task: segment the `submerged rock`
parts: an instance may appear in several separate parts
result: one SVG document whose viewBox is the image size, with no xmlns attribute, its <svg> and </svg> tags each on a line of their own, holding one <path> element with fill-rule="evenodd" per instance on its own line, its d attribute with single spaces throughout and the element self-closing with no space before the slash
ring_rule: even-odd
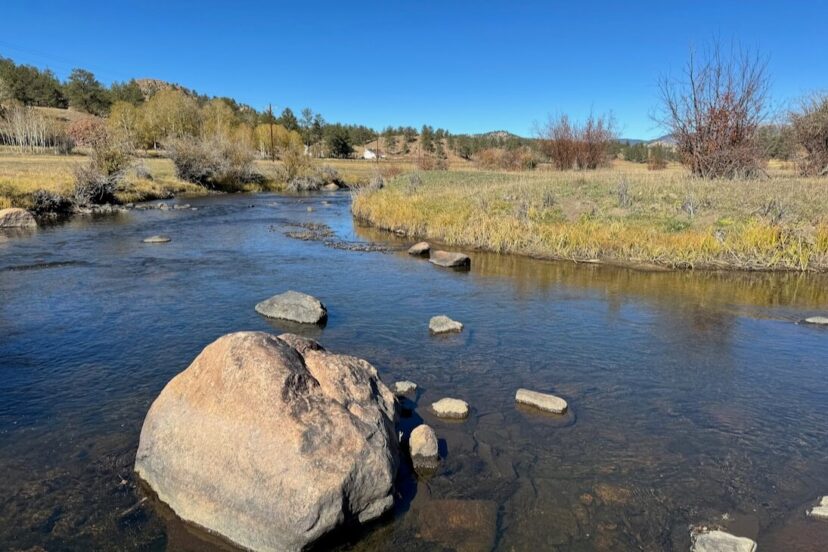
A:
<svg viewBox="0 0 828 552">
<path fill-rule="evenodd" d="M 448 398 L 443 398 L 431 405 L 433 411 L 438 417 L 454 419 L 463 419 L 468 417 L 469 411 L 468 403 L 460 399 Z"/>
<path fill-rule="evenodd" d="M 808 516 L 815 518 L 828 520 L 828 496 L 823 496 L 820 500 L 820 502 L 808 512 Z"/>
<path fill-rule="evenodd" d="M 422 256 L 426 257 L 429 256 L 431 246 L 428 242 L 422 241 L 411 246 L 408 250 L 408 254 L 416 256 Z"/>
<path fill-rule="evenodd" d="M 374 367 L 362 359 L 329 353 L 316 343 L 294 335 L 277 337 L 261 332 L 242 332 L 225 335 L 206 347 L 187 369 L 171 380 L 153 403 L 143 424 L 135 465 L 136 472 L 178 516 L 218 534 L 247 549 L 262 551 L 301 551 L 344 523 L 366 522 L 381 515 L 393 506 L 393 488 L 399 457 L 393 394 L 380 380 Z"/>
<path fill-rule="evenodd" d="M 566 413 L 568 406 L 567 402 L 563 399 L 554 395 L 542 393 L 525 389 L 518 389 L 515 398 L 516 402 L 527 405 L 549 412 L 557 414 L 562 414 Z"/>
<path fill-rule="evenodd" d="M 439 315 L 431 318 L 429 322 L 429 329 L 431 333 L 435 334 L 451 332 L 461 332 L 463 329 L 463 324 L 444 315 Z"/>
<path fill-rule="evenodd" d="M 493 550 L 496 542 L 497 520 L 497 504 L 490 500 L 474 500 L 448 499 L 446 500 L 428 500 L 421 503 L 415 503 L 414 509 L 417 514 L 418 532 L 423 539 L 437 543 L 449 549 L 461 552 L 487 552 Z"/>
<path fill-rule="evenodd" d="M 822 316 L 816 316 L 810 317 L 805 319 L 804 322 L 808 324 L 819 325 L 828 325 L 828 317 Z"/>
<path fill-rule="evenodd" d="M 409 440 L 409 448 L 412 461 L 415 469 L 430 470 L 435 469 L 439 463 L 438 441 L 434 431 L 429 425 L 421 424 L 412 431 Z"/>
<path fill-rule="evenodd" d="M 702 531 L 694 531 L 691 536 L 693 543 L 691 551 L 694 552 L 754 552 L 756 549 L 756 544 L 753 540 L 743 537 L 738 537 L 720 530 Z"/>
<path fill-rule="evenodd" d="M 466 255 L 461 253 L 449 252 L 438 250 L 432 253 L 429 262 L 442 267 L 455 268 L 469 268 L 471 263 L 470 258 Z"/>
<path fill-rule="evenodd" d="M 267 317 L 281 319 L 302 323 L 315 324 L 324 322 L 327 317 L 327 309 L 317 298 L 300 292 L 292 291 L 279 294 L 257 304 L 254 310 Z"/>
<path fill-rule="evenodd" d="M 30 211 L 20 208 L 8 208 L 4 209 L 0 209 L 0 228 L 33 228 L 37 226 L 36 220 Z"/>
<path fill-rule="evenodd" d="M 418 387 L 416 383 L 407 380 L 403 381 L 395 382 L 394 387 L 395 394 L 398 396 L 410 396 L 415 394 Z"/>
<path fill-rule="evenodd" d="M 154 244 L 167 243 L 171 241 L 171 237 L 164 235 L 154 235 L 143 239 L 143 243 Z"/>
</svg>

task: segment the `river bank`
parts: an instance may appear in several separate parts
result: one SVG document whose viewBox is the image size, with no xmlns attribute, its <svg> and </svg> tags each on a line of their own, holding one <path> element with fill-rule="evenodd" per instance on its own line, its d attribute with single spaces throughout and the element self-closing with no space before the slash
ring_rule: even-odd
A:
<svg viewBox="0 0 828 552">
<path fill-rule="evenodd" d="M 609 267 L 538 261 L 522 256 L 473 252 L 471 271 L 444 270 L 404 251 L 410 240 L 354 225 L 348 193 L 316 195 L 225 194 L 189 199 L 190 209 L 134 210 L 108 217 L 78 217 L 0 243 L 0 448 L 0 543 L 9 549 L 229 550 L 221 545 L 191 541 L 211 536 L 194 532 L 145 501 L 133 472 L 141 427 L 153 399 L 208 344 L 230 331 L 249 330 L 280 334 L 289 330 L 372 363 L 384 382 L 416 381 L 418 406 L 407 421 L 432 426 L 440 440 L 441 468 L 427 479 L 402 472 L 395 509 L 384 522 L 353 535 L 345 550 L 429 550 L 473 541 L 475 550 L 565 550 L 690 549 L 689 525 L 723 526 L 758 541 L 760 550 L 823 549 L 828 524 L 804 516 L 816 498 L 828 492 L 825 392 L 825 328 L 796 323 L 825 312 L 827 275 L 806 273 L 642 272 Z M 326 325 L 303 328 L 259 315 L 253 305 L 291 287 L 317 296 L 329 309 Z M 513 391 L 520 387 L 561 395 L 570 406 L 573 416 L 563 421 L 516 406 Z M 436 417 L 428 406 L 445 396 L 467 401 L 471 411 L 463 423 Z M 430 335 L 429 319 L 442 313 L 465 324 L 462 333 Z M 385 245 L 385 253 L 329 246 L 328 241 Z M 142 240 L 158 233 L 172 238 L 167 244 L 147 244 Z M 308 228 L 325 239 L 303 239 L 294 232 Z M 813 546 L 792 546 L 791 533 Z"/>
<path fill-rule="evenodd" d="M 383 190 L 365 190 L 355 195 L 352 210 L 357 218 L 373 226 L 413 238 L 435 239 L 448 245 L 552 259 L 674 269 L 723 269 L 765 271 L 828 271 L 828 180 L 801 178 L 783 170 L 774 170 L 768 179 L 743 181 L 708 181 L 691 178 L 678 168 L 655 172 L 620 162 L 615 167 L 592 172 L 423 172 L 395 177 Z"/>
</svg>

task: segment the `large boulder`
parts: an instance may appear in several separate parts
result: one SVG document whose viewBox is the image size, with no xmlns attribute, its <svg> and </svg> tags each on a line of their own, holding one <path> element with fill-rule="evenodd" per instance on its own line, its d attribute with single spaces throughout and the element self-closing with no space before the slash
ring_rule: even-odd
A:
<svg viewBox="0 0 828 552">
<path fill-rule="evenodd" d="M 0 209 L 0 228 L 33 228 L 37 226 L 37 222 L 32 214 L 26 210 L 19 208 L 7 208 L 5 209 Z"/>
<path fill-rule="evenodd" d="M 362 359 L 329 353 L 312 340 L 290 335 L 277 337 L 261 332 L 242 332 L 225 335 L 206 347 L 188 368 L 171 380 L 153 403 L 143 424 L 134 470 L 178 516 L 218 534 L 247 549 L 259 551 L 302 550 L 341 525 L 370 521 L 393 507 L 393 489 L 399 458 L 393 393 L 381 382 L 374 367 Z"/>
<path fill-rule="evenodd" d="M 430 262 L 436 265 L 443 267 L 461 269 L 466 269 L 470 268 L 471 263 L 470 259 L 467 255 L 460 253 L 438 250 L 431 253 Z"/>
<path fill-rule="evenodd" d="M 272 297 L 257 304 L 254 310 L 267 317 L 287 320 L 300 323 L 315 324 L 323 323 L 327 318 L 327 309 L 317 298 L 300 292 L 288 291 Z"/>
</svg>

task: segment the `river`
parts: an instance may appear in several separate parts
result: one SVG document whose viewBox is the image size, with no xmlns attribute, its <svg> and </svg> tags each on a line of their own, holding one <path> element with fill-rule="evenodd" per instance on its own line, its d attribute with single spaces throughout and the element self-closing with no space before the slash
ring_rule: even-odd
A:
<svg viewBox="0 0 828 552">
<path fill-rule="evenodd" d="M 805 509 L 828 490 L 828 330 L 796 322 L 828 310 L 828 277 L 810 274 L 648 272 L 472 252 L 470 272 L 445 271 L 404 253 L 405 242 L 389 234 L 355 226 L 346 193 L 314 196 L 226 195 L 186 200 L 199 210 L 136 210 L 110 217 L 80 218 L 20 236 L 0 237 L 0 548 L 62 550 L 208 550 L 228 547 L 178 522 L 158 504 L 142 503 L 131 468 L 146 410 L 165 384 L 215 338 L 237 330 L 294 331 L 320 340 L 328 349 L 363 357 L 376 365 L 385 383 L 408 378 L 420 385 L 419 407 L 407 425 L 422 418 L 436 429 L 445 457 L 437 474 L 419 481 L 405 468 L 399 478 L 400 497 L 393 515 L 341 545 L 356 550 L 688 550 L 691 524 L 719 525 L 758 541 L 760 550 L 828 550 L 828 523 L 804 518 Z M 263 319 L 252 309 L 259 300 L 292 288 L 319 297 L 330 310 L 325 328 L 299 328 Z M 514 393 L 520 387 L 557 393 L 569 401 L 571 413 L 560 418 L 515 406 Z M 468 400 L 472 415 L 464 422 L 445 422 L 430 416 L 426 405 L 446 395 Z M 464 333 L 430 337 L 427 323 L 437 313 L 464 322 Z M 285 234 L 304 231 L 308 223 L 327 225 L 336 237 L 305 241 Z M 172 243 L 148 246 L 141 238 L 160 233 L 172 236 Z M 355 251 L 353 245 L 368 243 L 390 248 L 386 251 Z"/>
</svg>

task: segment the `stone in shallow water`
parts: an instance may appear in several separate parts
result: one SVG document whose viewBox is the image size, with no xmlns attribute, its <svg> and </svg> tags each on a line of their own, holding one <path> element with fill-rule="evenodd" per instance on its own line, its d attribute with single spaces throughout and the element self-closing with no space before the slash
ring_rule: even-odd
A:
<svg viewBox="0 0 828 552">
<path fill-rule="evenodd" d="M 541 410 L 558 414 L 564 414 L 568 408 L 567 402 L 563 399 L 554 395 L 542 393 L 525 389 L 518 389 L 515 399 L 518 403 L 532 406 Z"/>
<path fill-rule="evenodd" d="M 416 256 L 428 256 L 430 251 L 430 243 L 422 241 L 413 245 L 408 249 L 408 254 Z"/>
<path fill-rule="evenodd" d="M 327 317 L 326 307 L 315 297 L 291 290 L 274 296 L 257 304 L 254 310 L 267 317 L 280 319 L 309 324 L 316 324 L 324 322 Z"/>
<path fill-rule="evenodd" d="M 416 383 L 407 380 L 405 381 L 399 381 L 394 384 L 394 391 L 397 396 L 410 396 L 415 394 L 418 387 Z"/>
<path fill-rule="evenodd" d="M 821 519 L 828 520 L 828 496 L 823 496 L 817 506 L 813 507 L 807 514 L 811 517 Z"/>
<path fill-rule="evenodd" d="M 0 228 L 33 228 L 37 226 L 37 223 L 33 215 L 25 209 L 17 208 L 7 208 L 5 209 L 0 209 Z"/>
<path fill-rule="evenodd" d="M 463 419 L 469 416 L 469 404 L 462 400 L 453 398 L 443 398 L 431 405 L 434 412 L 438 417 L 454 419 Z"/>
<path fill-rule="evenodd" d="M 707 531 L 693 532 L 692 537 L 693 543 L 691 551 L 694 552 L 754 552 L 756 549 L 756 544 L 753 540 L 743 537 L 738 537 L 720 530 Z"/>
<path fill-rule="evenodd" d="M 164 235 L 154 235 L 156 236 L 151 236 L 144 239 L 142 243 L 154 244 L 167 243 L 171 241 L 171 237 Z"/>
<path fill-rule="evenodd" d="M 412 461 L 415 469 L 432 469 L 436 468 L 439 462 L 438 441 L 434 431 L 429 425 L 421 424 L 412 431 L 409 440 L 409 448 Z"/>
<path fill-rule="evenodd" d="M 461 332 L 463 329 L 463 324 L 444 315 L 439 315 L 431 318 L 429 322 L 429 329 L 431 333 L 435 334 L 453 332 Z"/>
<path fill-rule="evenodd" d="M 494 501 L 486 500 L 469 500 L 449 499 L 447 500 L 429 500 L 416 503 L 414 508 L 417 513 L 418 531 L 420 537 L 428 541 L 438 543 L 450 549 L 460 552 L 487 552 L 493 549 L 495 545 L 497 524 L 497 507 Z"/>
<path fill-rule="evenodd" d="M 467 255 L 460 253 L 437 250 L 432 253 L 429 262 L 430 262 L 438 266 L 450 268 L 469 268 L 471 263 L 470 259 Z"/>
<path fill-rule="evenodd" d="M 394 485 L 399 459 L 394 397 L 368 362 L 354 357 L 329 353 L 308 339 L 288 335 L 277 337 L 261 332 L 240 332 L 224 336 L 206 347 L 187 369 L 171 380 L 151 406 L 142 428 L 135 465 L 136 472 L 180 518 L 219 534 L 246 549 L 261 551 L 304 550 L 348 520 L 364 522 L 377 518 L 393 506 Z"/>
<path fill-rule="evenodd" d="M 804 322 L 808 324 L 819 325 L 828 325 L 828 317 L 822 316 L 816 316 L 810 317 L 805 319 Z"/>
</svg>

